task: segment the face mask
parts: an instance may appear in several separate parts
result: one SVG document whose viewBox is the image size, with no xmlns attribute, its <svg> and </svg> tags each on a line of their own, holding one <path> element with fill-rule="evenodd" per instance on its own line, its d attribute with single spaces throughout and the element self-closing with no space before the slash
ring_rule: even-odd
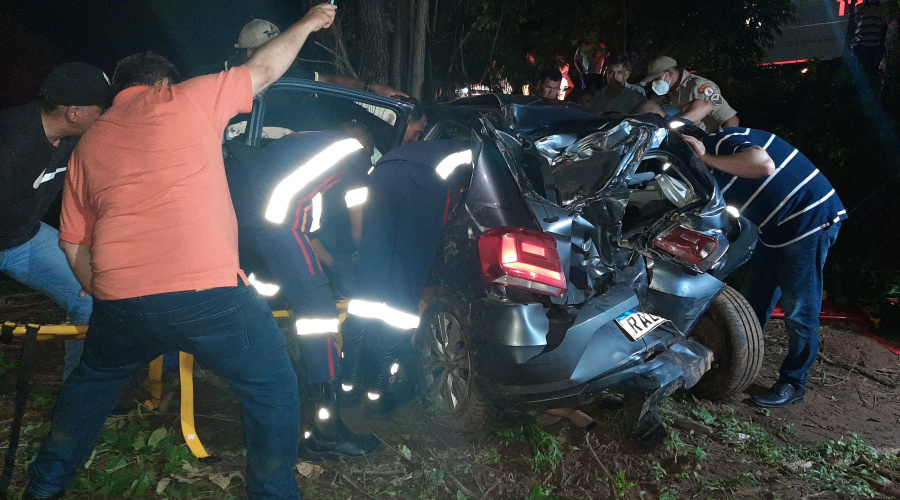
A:
<svg viewBox="0 0 900 500">
<path fill-rule="evenodd" d="M 660 96 L 664 95 L 669 91 L 670 87 L 668 83 L 665 80 L 660 79 L 652 81 L 651 88 L 653 92 Z"/>
</svg>

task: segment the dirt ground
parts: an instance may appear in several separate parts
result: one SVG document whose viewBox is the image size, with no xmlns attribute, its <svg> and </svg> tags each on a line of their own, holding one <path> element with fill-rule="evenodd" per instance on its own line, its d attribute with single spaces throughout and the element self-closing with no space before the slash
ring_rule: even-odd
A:
<svg viewBox="0 0 900 500">
<path fill-rule="evenodd" d="M 747 405 L 748 396 L 765 390 L 776 379 L 778 366 L 787 347 L 783 322 L 775 320 L 766 329 L 766 355 L 763 373 L 745 394 L 715 402 L 698 400 L 687 392 L 677 393 L 664 404 L 662 415 L 671 434 L 661 448 L 649 452 L 624 437 L 619 400 L 611 394 L 582 409 L 600 424 L 589 433 L 565 421 L 547 426 L 536 425 L 530 416 L 499 416 L 488 431 L 472 437 L 448 432 L 426 402 L 414 402 L 397 408 L 387 414 L 355 408 L 345 412 L 345 420 L 356 430 L 370 429 L 384 441 L 382 448 L 362 461 L 299 463 L 297 476 L 306 499 L 389 498 L 568 498 L 706 498 L 771 499 L 900 497 L 900 438 L 897 431 L 900 420 L 900 358 L 878 342 L 841 323 L 822 324 L 822 354 L 813 368 L 805 402 L 782 409 L 764 410 Z M 155 485 L 137 495 L 132 487 L 125 496 L 141 498 L 242 498 L 241 426 L 236 404 L 220 380 L 202 369 L 196 376 L 197 430 L 209 450 L 223 461 L 154 474 Z M 32 383 L 32 401 L 25 424 L 41 431 L 26 432 L 12 491 L 24 484 L 23 466 L 33 455 L 49 420 L 52 401 L 61 384 L 62 349 L 60 342 L 41 342 Z M 2 320 L 59 322 L 62 313 L 38 294 L 0 295 Z M 20 342 L 1 346 L 6 375 L 0 378 L 0 451 L 6 451 Z M 144 410 L 138 413 L 178 432 L 178 404 L 171 404 L 155 413 Z M 66 498 L 119 498 L 84 480 Z M 137 378 L 122 404 L 126 411 L 146 395 Z M 166 392 L 177 402 L 177 379 L 167 375 Z M 174 486 L 193 478 L 187 491 L 159 485 L 169 475 Z M 223 474 L 236 480 L 215 483 Z M 104 467 L 100 459 L 91 468 Z"/>
</svg>

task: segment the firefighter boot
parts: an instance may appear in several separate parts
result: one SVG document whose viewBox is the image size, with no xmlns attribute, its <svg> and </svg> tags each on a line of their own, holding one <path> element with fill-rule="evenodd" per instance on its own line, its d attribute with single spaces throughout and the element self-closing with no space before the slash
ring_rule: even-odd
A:
<svg viewBox="0 0 900 500">
<path fill-rule="evenodd" d="M 380 442 L 374 435 L 356 434 L 346 427 L 340 416 L 340 408 L 333 382 L 309 385 L 310 404 L 303 406 L 309 410 L 302 418 L 304 429 L 297 456 L 305 460 L 339 460 L 343 458 L 359 458 L 373 451 L 379 446 Z"/>
<path fill-rule="evenodd" d="M 343 406 L 349 408 L 358 404 L 364 391 L 362 382 L 365 378 L 365 371 L 367 366 L 365 353 L 366 343 L 367 320 L 351 316 L 341 326 L 343 344 L 342 348 L 343 354 L 341 373 L 340 400 Z"/>
</svg>

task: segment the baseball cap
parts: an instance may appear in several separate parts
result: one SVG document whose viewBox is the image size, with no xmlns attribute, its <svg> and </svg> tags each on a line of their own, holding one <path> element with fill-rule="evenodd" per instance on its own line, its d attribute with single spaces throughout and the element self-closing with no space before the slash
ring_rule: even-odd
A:
<svg viewBox="0 0 900 500">
<path fill-rule="evenodd" d="M 661 72 L 671 68 L 677 67 L 677 63 L 673 58 L 666 56 L 662 56 L 654 59 L 649 63 L 647 76 L 640 82 L 640 85 L 644 85 L 657 77 Z"/>
<path fill-rule="evenodd" d="M 108 77 L 100 68 L 81 62 L 73 62 L 60 65 L 53 69 L 45 79 L 41 88 L 41 98 L 50 105 L 74 106 L 88 106 L 95 105 L 105 109 L 111 105 L 112 97 L 111 85 Z"/>
<path fill-rule="evenodd" d="M 235 44 L 235 48 L 255 48 L 259 47 L 280 34 L 279 28 L 274 24 L 268 21 L 260 19 L 255 19 L 244 25 L 239 35 L 238 43 Z"/>
</svg>

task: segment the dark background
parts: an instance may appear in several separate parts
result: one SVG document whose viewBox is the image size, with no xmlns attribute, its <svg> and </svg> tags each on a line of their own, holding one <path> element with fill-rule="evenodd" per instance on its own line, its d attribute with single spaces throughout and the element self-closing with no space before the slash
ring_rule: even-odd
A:
<svg viewBox="0 0 900 500">
<path fill-rule="evenodd" d="M 117 60 L 132 54 L 148 50 L 161 54 L 176 64 L 182 74 L 199 65 L 225 60 L 232 55 L 241 27 L 253 18 L 267 19 L 284 28 L 300 18 L 308 8 L 303 1 L 231 0 L 188 1 L 154 0 L 67 1 L 57 0 L 2 0 L 0 7 L 0 108 L 21 104 L 36 98 L 43 79 L 52 68 L 63 62 L 82 61 L 98 66 L 112 78 Z"/>
</svg>

